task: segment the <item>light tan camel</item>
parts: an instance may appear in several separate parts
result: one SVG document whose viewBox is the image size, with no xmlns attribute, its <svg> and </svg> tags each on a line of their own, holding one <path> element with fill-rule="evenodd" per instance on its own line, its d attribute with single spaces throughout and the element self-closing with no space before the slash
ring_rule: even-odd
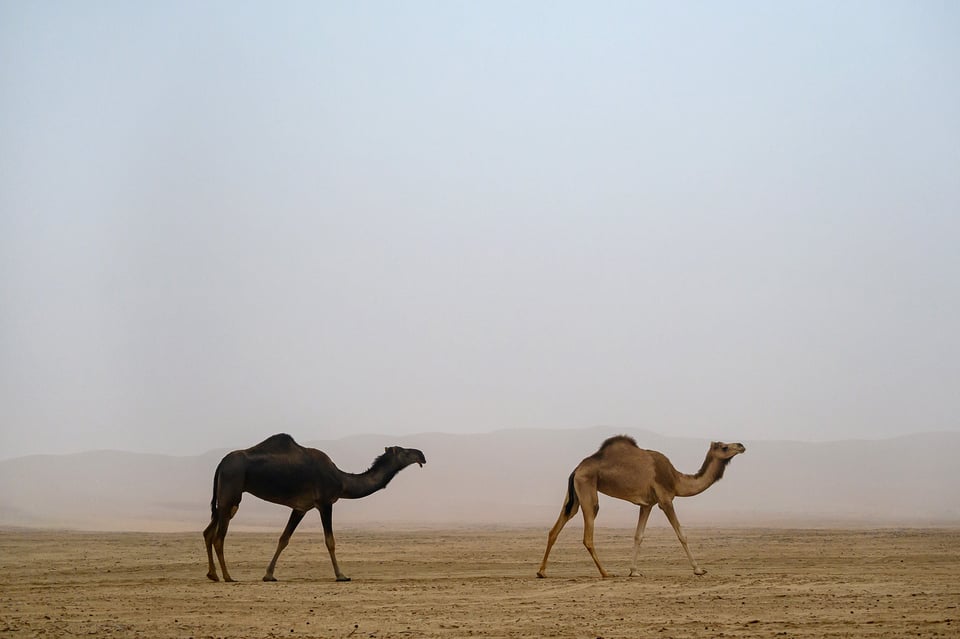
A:
<svg viewBox="0 0 960 639">
<path fill-rule="evenodd" d="M 712 442 L 700 471 L 693 475 L 679 473 L 666 457 L 659 452 L 639 448 L 633 438 L 626 436 L 617 436 L 607 439 L 596 453 L 584 459 L 569 476 L 567 498 L 557 521 L 549 533 L 547 546 L 537 576 L 544 578 L 549 553 L 563 527 L 582 506 L 584 523 L 583 542 L 603 577 L 612 576 L 602 567 L 593 544 L 594 522 L 599 509 L 598 492 L 640 505 L 639 519 L 635 534 L 630 576 L 637 576 L 637 558 L 648 517 L 654 505 L 659 505 L 672 525 L 696 575 L 702 575 L 707 572 L 699 566 L 689 550 L 686 537 L 681 528 L 672 504 L 674 497 L 685 497 L 699 494 L 721 478 L 727 465 L 735 455 L 745 452 L 745 447 L 739 443 Z"/>
<path fill-rule="evenodd" d="M 288 434 L 277 434 L 250 448 L 231 452 L 224 457 L 215 471 L 211 504 L 211 522 L 203 532 L 208 560 L 208 579 L 219 581 L 212 554 L 215 548 L 225 582 L 233 581 L 227 570 L 223 553 L 224 541 L 230 520 L 237 512 L 243 492 L 248 492 L 264 500 L 290 507 L 292 511 L 263 580 L 275 582 L 274 572 L 278 558 L 306 513 L 314 508 L 319 510 L 326 544 L 337 581 L 350 581 L 341 571 L 335 555 L 335 542 L 332 525 L 332 506 L 340 498 L 351 499 L 362 498 L 384 488 L 399 471 L 414 463 L 423 465 L 426 459 L 421 451 L 393 446 L 387 448 L 362 475 L 342 472 L 326 454 L 319 450 L 300 446 Z"/>
</svg>

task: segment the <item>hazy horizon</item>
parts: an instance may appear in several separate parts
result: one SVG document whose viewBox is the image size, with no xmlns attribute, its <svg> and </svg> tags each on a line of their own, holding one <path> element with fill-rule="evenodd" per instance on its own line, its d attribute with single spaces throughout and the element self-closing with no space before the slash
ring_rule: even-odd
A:
<svg viewBox="0 0 960 639">
<path fill-rule="evenodd" d="M 251 445 L 281 430 L 305 439 L 332 439 L 355 433 L 485 432 L 519 428 L 580 428 L 598 425 L 709 439 L 841 440 L 960 430 L 960 82 L 960 5 L 943 2 L 761 3 L 445 3 L 235 5 L 227 2 L 141 4 L 0 2 L 0 458 L 107 448 L 173 454 Z"/>
<path fill-rule="evenodd" d="M 114 452 L 175 457 L 197 457 L 223 450 L 233 450 L 252 446 L 274 434 L 284 432 L 291 435 L 300 445 L 309 446 L 325 443 L 338 443 L 355 439 L 380 439 L 384 445 L 402 444 L 408 440 L 438 435 L 443 436 L 493 436 L 518 433 L 583 432 L 595 431 L 599 434 L 595 444 L 599 445 L 608 435 L 623 434 L 634 436 L 641 448 L 653 446 L 636 433 L 648 433 L 656 439 L 686 440 L 705 443 L 718 439 L 693 435 L 672 435 L 651 429 L 619 428 L 597 425 L 582 427 L 558 428 L 523 428 L 493 429 L 485 431 L 459 432 L 428 431 L 401 433 L 363 432 L 331 436 L 312 436 L 308 430 L 296 432 L 281 429 L 264 433 L 258 440 L 241 442 L 238 438 L 228 439 L 218 445 L 194 450 L 184 446 L 150 450 L 112 447 L 92 448 L 58 452 L 40 452 L 17 455 L 0 454 L 0 462 L 35 456 L 67 456 L 91 453 Z M 860 442 L 879 442 L 919 436 L 934 436 L 960 432 L 956 430 L 930 430 L 884 436 L 845 437 L 816 439 L 802 439 L 767 437 L 755 437 L 741 442 L 745 444 L 769 443 L 806 444 L 846 444 Z M 588 451 L 569 451 L 574 455 Z M 731 436 L 721 441 L 735 441 Z"/>
<path fill-rule="evenodd" d="M 692 525 L 738 525 L 782 527 L 884 525 L 960 525 L 960 493 L 952 468 L 960 432 L 884 440 L 831 442 L 827 443 L 746 441 L 746 453 L 737 456 L 719 482 L 694 498 L 678 500 L 683 522 Z M 360 500 L 342 500 L 336 509 L 339 522 L 500 525 L 551 525 L 565 500 L 569 472 L 616 430 L 601 428 L 551 431 L 513 430 L 487 434 L 427 434 L 400 437 L 390 443 L 372 435 L 325 441 L 298 438 L 302 445 L 318 445 L 345 472 L 364 472 L 388 443 L 421 449 L 427 461 L 422 467 L 413 465 L 399 473 L 386 488 Z M 213 450 L 190 456 L 141 455 L 119 451 L 103 451 L 67 456 L 32 456 L 0 461 L 0 526 L 89 528 L 131 530 L 200 529 L 210 517 L 211 481 L 224 452 Z M 631 431 L 640 446 L 663 452 L 680 472 L 695 473 L 710 445 L 707 441 Z M 288 515 L 288 508 L 246 497 L 234 525 L 279 527 Z M 604 495 L 600 518 L 604 527 L 636 524 L 637 505 Z M 654 520 L 667 524 L 662 514 Z"/>
</svg>

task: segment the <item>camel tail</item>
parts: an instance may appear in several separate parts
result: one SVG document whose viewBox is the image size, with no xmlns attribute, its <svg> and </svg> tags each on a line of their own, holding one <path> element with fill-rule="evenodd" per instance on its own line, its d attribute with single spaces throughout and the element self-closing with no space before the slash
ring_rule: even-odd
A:
<svg viewBox="0 0 960 639">
<path fill-rule="evenodd" d="M 568 490 L 567 499 L 564 506 L 564 514 L 569 517 L 570 516 L 576 502 L 576 495 L 574 487 L 574 477 L 576 470 L 570 474 L 568 481 Z"/>
<path fill-rule="evenodd" d="M 220 465 L 219 463 L 216 469 L 213 480 L 213 487 L 211 503 L 211 516 L 215 517 L 217 512 L 218 492 L 218 487 L 220 472 Z"/>
</svg>

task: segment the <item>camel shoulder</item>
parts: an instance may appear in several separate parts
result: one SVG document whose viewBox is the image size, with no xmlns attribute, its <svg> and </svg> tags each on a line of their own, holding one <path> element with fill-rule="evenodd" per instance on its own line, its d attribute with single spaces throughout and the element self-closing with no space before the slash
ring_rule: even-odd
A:
<svg viewBox="0 0 960 639">
<path fill-rule="evenodd" d="M 657 451 L 651 450 L 644 451 L 652 462 L 654 469 L 654 473 L 657 483 L 672 490 L 676 483 L 676 479 L 678 472 L 667 456 Z"/>
<path fill-rule="evenodd" d="M 659 451 L 646 449 L 642 449 L 644 453 L 654 460 L 655 463 L 664 463 L 672 467 L 672 463 L 670 462 L 668 457 Z"/>
</svg>

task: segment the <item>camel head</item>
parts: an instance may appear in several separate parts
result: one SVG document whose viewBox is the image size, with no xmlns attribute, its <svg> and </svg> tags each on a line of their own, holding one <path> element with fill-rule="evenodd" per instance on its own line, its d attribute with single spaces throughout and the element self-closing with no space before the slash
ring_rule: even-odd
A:
<svg viewBox="0 0 960 639">
<path fill-rule="evenodd" d="M 744 453 L 746 448 L 740 443 L 711 442 L 710 455 L 722 460 L 728 461 L 738 454 Z"/>
<path fill-rule="evenodd" d="M 415 463 L 422 467 L 426 462 L 424 454 L 419 449 L 405 448 L 397 446 L 385 447 L 384 456 L 395 460 L 399 467 L 405 467 Z"/>
</svg>

